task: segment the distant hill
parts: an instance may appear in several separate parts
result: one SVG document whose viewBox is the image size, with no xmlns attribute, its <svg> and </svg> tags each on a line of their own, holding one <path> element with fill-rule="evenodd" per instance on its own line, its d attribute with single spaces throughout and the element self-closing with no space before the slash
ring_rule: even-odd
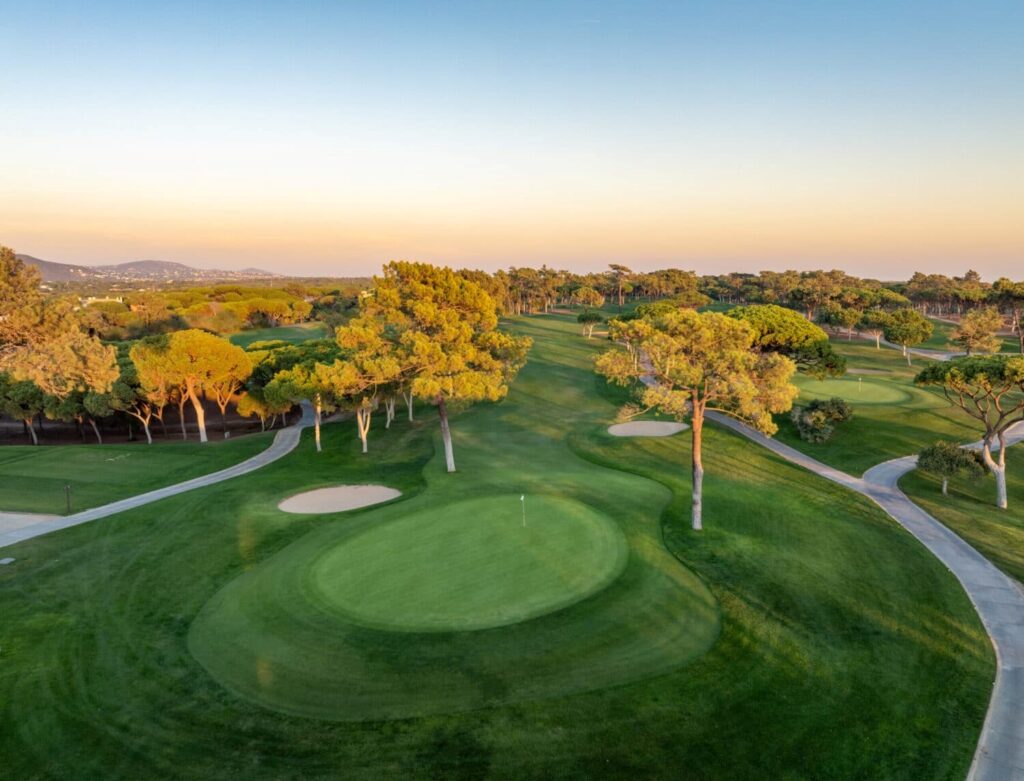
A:
<svg viewBox="0 0 1024 781">
<path fill-rule="evenodd" d="M 93 268 L 85 266 L 52 262 L 21 254 L 15 256 L 27 265 L 35 267 L 39 269 L 43 281 L 54 282 L 63 282 L 96 278 Z"/>
<path fill-rule="evenodd" d="M 175 281 L 216 281 L 273 278 L 281 276 L 261 269 L 249 268 L 238 271 L 230 271 L 211 269 L 201 269 L 177 262 L 150 259 L 110 265 L 88 266 L 61 263 L 39 259 L 28 255 L 20 254 L 16 256 L 27 265 L 38 268 L 44 282 L 88 281 L 92 280 L 170 282 Z"/>
</svg>

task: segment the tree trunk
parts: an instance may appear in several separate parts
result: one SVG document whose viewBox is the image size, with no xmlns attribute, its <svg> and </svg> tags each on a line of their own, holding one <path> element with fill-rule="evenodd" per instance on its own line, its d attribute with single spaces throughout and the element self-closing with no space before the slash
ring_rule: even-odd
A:
<svg viewBox="0 0 1024 781">
<path fill-rule="evenodd" d="M 147 444 L 152 445 L 153 443 L 150 427 L 147 421 L 141 421 L 147 441 Z"/>
<path fill-rule="evenodd" d="M 877 334 L 875 335 L 876 345 L 876 349 L 880 351 L 880 348 L 881 334 Z"/>
<path fill-rule="evenodd" d="M 129 419 L 127 422 L 128 432 L 128 441 L 132 442 L 135 441 L 135 436 L 133 427 Z"/>
<path fill-rule="evenodd" d="M 943 476 L 942 485 L 942 494 L 947 497 L 948 494 L 948 478 Z"/>
<path fill-rule="evenodd" d="M 190 384 L 187 386 L 188 396 L 192 403 L 197 420 L 197 424 L 201 443 L 206 443 L 208 440 L 205 422 L 205 413 L 200 398 L 196 392 L 194 386 Z"/>
<path fill-rule="evenodd" d="M 403 394 L 405 401 L 407 405 L 408 413 L 408 419 L 411 423 L 414 419 L 413 406 L 413 395 L 411 391 Z"/>
<path fill-rule="evenodd" d="M 362 443 L 362 453 L 368 453 L 368 444 L 367 439 L 370 426 L 372 411 L 369 407 L 359 407 L 356 412 L 356 418 L 358 433 Z"/>
<path fill-rule="evenodd" d="M 702 530 L 702 489 L 704 471 L 702 461 L 702 435 L 703 413 L 695 404 L 691 423 L 692 439 L 692 528 L 698 531 Z"/>
<path fill-rule="evenodd" d="M 456 471 L 450 429 L 445 401 L 443 396 L 437 396 L 437 404 L 444 447 L 447 470 L 450 474 Z"/>
<path fill-rule="evenodd" d="M 314 416 L 315 444 L 317 453 L 322 452 L 321 441 L 321 404 L 319 394 L 317 394 L 314 400 Z"/>
<path fill-rule="evenodd" d="M 1002 436 L 999 434 L 1000 444 L 1000 451 L 998 463 L 992 456 L 990 442 L 988 438 L 984 440 L 982 452 L 985 463 L 996 478 L 997 495 L 997 507 L 1001 509 L 1007 509 L 1008 505 L 1005 466 L 1005 447 Z"/>
<path fill-rule="evenodd" d="M 27 420 L 23 421 L 31 437 L 32 443 L 34 445 L 38 445 L 39 443 L 38 437 L 34 427 L 32 418 L 28 418 Z"/>
<path fill-rule="evenodd" d="M 183 395 L 177 405 L 179 421 L 182 439 L 187 441 L 187 432 L 184 417 L 184 406 L 187 401 L 187 397 Z"/>
<path fill-rule="evenodd" d="M 99 429 L 94 418 L 90 417 L 89 422 L 92 428 L 97 439 L 98 444 L 103 445 L 103 440 Z"/>
<path fill-rule="evenodd" d="M 386 420 L 385 428 L 389 430 L 391 423 L 395 417 L 396 398 L 392 396 L 385 400 Z"/>
<path fill-rule="evenodd" d="M 223 407 L 218 404 L 219 413 L 222 426 L 222 435 L 224 439 L 228 439 L 228 432 L 226 426 L 226 419 L 225 415 L 226 409 L 226 403 Z"/>
</svg>

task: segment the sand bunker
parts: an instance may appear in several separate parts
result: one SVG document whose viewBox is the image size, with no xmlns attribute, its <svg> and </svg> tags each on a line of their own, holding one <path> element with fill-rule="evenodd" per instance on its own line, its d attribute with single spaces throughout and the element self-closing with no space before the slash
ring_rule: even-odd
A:
<svg viewBox="0 0 1024 781">
<path fill-rule="evenodd" d="M 337 512 L 355 509 L 387 501 L 401 496 L 401 492 L 395 489 L 378 485 L 341 485 L 313 490 L 294 495 L 279 503 L 278 508 L 285 512 L 301 514 L 317 514 Z"/>
<path fill-rule="evenodd" d="M 610 426 L 607 431 L 614 436 L 627 437 L 661 437 L 673 435 L 688 428 L 686 424 L 676 422 L 646 421 L 634 421 Z"/>
</svg>

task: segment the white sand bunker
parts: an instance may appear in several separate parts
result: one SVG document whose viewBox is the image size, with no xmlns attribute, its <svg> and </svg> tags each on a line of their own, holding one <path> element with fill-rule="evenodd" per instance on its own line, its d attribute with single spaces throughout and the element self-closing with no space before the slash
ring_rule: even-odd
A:
<svg viewBox="0 0 1024 781">
<path fill-rule="evenodd" d="M 608 428 L 608 432 L 614 436 L 625 437 L 663 437 L 673 435 L 688 428 L 686 424 L 676 422 L 660 421 L 634 421 L 612 425 Z"/>
<path fill-rule="evenodd" d="M 342 485 L 312 490 L 294 495 L 279 503 L 278 508 L 285 512 L 301 514 L 317 514 L 346 511 L 372 505 L 390 500 L 401 496 L 401 492 L 389 487 L 378 485 Z"/>
</svg>

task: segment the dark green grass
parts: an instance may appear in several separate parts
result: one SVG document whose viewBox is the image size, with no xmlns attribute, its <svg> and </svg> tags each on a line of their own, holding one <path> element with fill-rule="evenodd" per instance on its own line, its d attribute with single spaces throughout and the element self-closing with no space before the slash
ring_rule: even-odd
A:
<svg viewBox="0 0 1024 781">
<path fill-rule="evenodd" d="M 630 778 L 963 778 L 982 722 L 994 669 L 991 646 L 954 578 L 917 543 L 872 505 L 713 427 L 706 432 L 705 533 L 688 531 L 688 436 L 627 441 L 603 433 L 615 409 L 588 364 L 598 346 L 579 338 L 570 318 L 531 318 L 516 325 L 538 339 L 535 351 L 506 404 L 480 407 L 454 419 L 457 457 L 466 475 L 490 479 L 493 492 L 516 492 L 524 474 L 554 495 L 602 494 L 615 474 L 622 487 L 617 505 L 658 531 L 641 548 L 670 577 L 700 577 L 721 607 L 721 632 L 709 651 L 692 662 L 618 685 L 485 707 L 467 713 L 344 723 L 286 715 L 224 690 L 188 652 L 189 629 L 211 596 L 320 534 L 425 500 L 447 479 L 433 450 L 436 421 L 397 422 L 386 435 L 375 427 L 369 457 L 361 457 L 351 424 L 326 426 L 324 454 L 314 454 L 308 433 L 300 450 L 256 474 L 9 548 L 17 563 L 0 569 L 0 763 L 10 778 Z M 404 491 L 407 499 L 339 517 L 287 515 L 276 510 L 276 501 L 298 490 L 341 482 L 385 483 Z M 506 638 L 524 677 L 594 649 L 567 632 L 531 647 L 531 620 Z M 396 674 L 410 669 L 397 640 L 393 649 L 377 646 L 363 681 L 390 667 Z M 458 635 L 437 635 L 433 648 L 453 674 L 464 666 Z M 656 642 L 663 627 L 640 613 L 623 637 Z M 494 675 L 471 681 L 496 701 L 508 695 L 507 679 Z M 486 443 L 493 470 L 461 456 Z M 523 463 L 519 451 L 537 443 L 537 464 Z M 262 672 L 264 686 L 275 686 L 273 665 Z M 564 445 L 545 454 L 543 443 L 553 438 Z M 569 479 L 558 473 L 580 459 Z"/>
<path fill-rule="evenodd" d="M 949 485 L 949 496 L 941 495 L 941 480 L 918 470 L 908 473 L 900 482 L 900 487 L 918 504 L 955 531 L 1007 574 L 1024 583 L 1024 448 L 1014 447 L 1007 450 L 1007 474 L 1008 508 L 1005 512 L 995 506 L 995 482 L 991 474 L 979 479 L 952 479 Z"/>
<path fill-rule="evenodd" d="M 100 445 L 14 446 L 0 448 L 0 510 L 62 514 L 66 512 L 64 485 L 71 485 L 73 512 L 104 504 L 225 468 L 260 452 L 270 444 L 273 434 L 267 433 L 207 442 L 168 442 Z"/>
<path fill-rule="evenodd" d="M 248 330 L 232 334 L 229 338 L 235 344 L 243 347 L 247 347 L 254 342 L 278 340 L 296 344 L 315 339 L 325 338 L 331 334 L 328 326 L 321 322 L 308 322 L 299 324 Z"/>
<path fill-rule="evenodd" d="M 928 363 L 926 359 L 914 358 L 914 365 L 910 368 L 898 351 L 888 348 L 876 349 L 871 343 L 841 339 L 833 340 L 834 349 L 847 358 L 848 372 L 842 379 L 821 381 L 799 374 L 793 382 L 802 390 L 797 405 L 813 399 L 840 395 L 852 405 L 854 416 L 837 427 L 832 438 L 826 443 L 809 443 L 801 440 L 787 413 L 776 417 L 779 439 L 825 463 L 856 475 L 883 461 L 915 453 L 938 439 L 969 443 L 979 438 L 978 432 L 963 413 L 949 405 L 940 392 L 934 389 L 915 386 L 913 379 L 919 369 Z"/>
</svg>

